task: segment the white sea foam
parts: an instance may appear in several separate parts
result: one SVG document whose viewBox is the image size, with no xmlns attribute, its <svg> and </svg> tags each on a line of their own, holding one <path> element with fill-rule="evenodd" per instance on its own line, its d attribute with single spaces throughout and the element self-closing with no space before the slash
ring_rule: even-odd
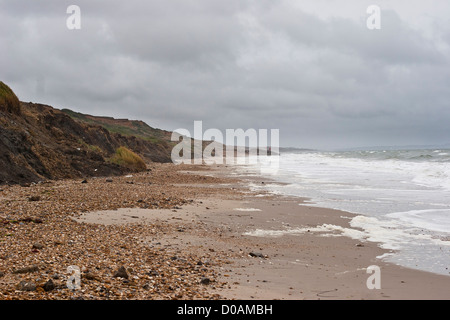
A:
<svg viewBox="0 0 450 320">
<path fill-rule="evenodd" d="M 244 233 L 244 235 L 258 237 L 279 237 L 287 235 L 299 235 L 307 233 L 317 233 L 321 236 L 329 237 L 332 236 L 347 236 L 353 238 L 353 239 L 364 240 L 365 234 L 358 230 L 343 227 L 331 224 L 324 224 L 319 226 L 313 227 L 306 227 L 288 228 L 280 230 L 261 229 L 257 229 L 250 231 Z"/>
<path fill-rule="evenodd" d="M 450 241 L 442 241 L 450 238 L 450 151 L 442 149 L 434 150 L 401 150 L 334 152 L 306 152 L 281 154 L 279 169 L 275 175 L 265 175 L 283 184 L 269 183 L 252 185 L 252 189 L 277 194 L 296 196 L 311 199 L 307 206 L 328 207 L 358 214 L 351 222 L 351 228 L 327 225 L 318 226 L 309 230 L 323 236 L 347 236 L 365 241 L 374 241 L 384 248 L 396 250 L 396 254 L 387 258 L 401 264 L 441 273 L 450 263 Z M 250 230 L 247 235 L 264 236 L 302 235 L 305 231 L 305 227 L 276 230 Z M 242 169 L 248 173 L 253 170 L 250 165 Z M 254 172 L 259 172 L 257 167 Z"/>
<path fill-rule="evenodd" d="M 378 242 L 381 248 L 395 250 L 402 249 L 405 245 L 419 241 L 424 241 L 442 246 L 450 246 L 450 241 L 445 241 L 430 234 L 419 233 L 417 229 L 405 228 L 404 225 L 396 220 L 380 220 L 374 217 L 369 217 L 360 215 L 353 218 L 350 223 L 352 228 L 346 228 L 341 226 L 330 224 L 324 224 L 313 227 L 305 227 L 287 228 L 275 230 L 271 229 L 257 229 L 243 233 L 244 235 L 258 237 L 281 237 L 287 235 L 301 235 L 307 233 L 314 233 L 324 237 L 341 236 L 345 236 L 356 240 L 363 241 Z"/>
<path fill-rule="evenodd" d="M 397 219 L 417 228 L 423 228 L 434 231 L 441 232 L 450 233 L 450 209 L 429 209 L 425 210 L 412 210 L 404 212 L 398 212 L 385 215 L 391 218 Z"/>
<path fill-rule="evenodd" d="M 239 211 L 250 211 L 248 212 L 257 211 L 261 211 L 261 209 L 255 208 L 235 208 L 232 210 Z"/>
</svg>

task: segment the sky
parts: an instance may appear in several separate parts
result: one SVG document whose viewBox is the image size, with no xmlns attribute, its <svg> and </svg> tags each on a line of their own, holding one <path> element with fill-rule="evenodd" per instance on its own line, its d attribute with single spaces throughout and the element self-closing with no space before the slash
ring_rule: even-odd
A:
<svg viewBox="0 0 450 320">
<path fill-rule="evenodd" d="M 203 129 L 216 128 L 224 132 L 228 129 L 279 129 L 280 145 L 305 148 L 332 149 L 371 146 L 442 144 L 450 142 L 450 1 L 446 0 L 225 0 L 69 0 L 0 0 L 0 80 L 8 84 L 22 101 L 47 104 L 59 109 L 66 108 L 90 114 L 142 120 L 151 126 L 171 131 L 181 128 L 193 131 L 195 121 L 203 121 Z M 80 29 L 68 29 L 67 20 L 72 21 L 72 12 L 66 13 L 70 4 L 80 7 Z M 379 30 L 368 28 L 367 21 L 375 21 L 367 8 L 373 4 L 380 8 Z"/>
</svg>

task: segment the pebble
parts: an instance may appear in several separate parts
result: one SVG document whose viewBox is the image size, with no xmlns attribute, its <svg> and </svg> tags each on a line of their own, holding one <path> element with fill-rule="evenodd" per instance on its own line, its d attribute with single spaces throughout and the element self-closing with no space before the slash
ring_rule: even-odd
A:
<svg viewBox="0 0 450 320">
<path fill-rule="evenodd" d="M 194 174 L 183 174 L 176 171 L 192 170 L 192 166 L 179 165 L 175 168 L 172 164 L 152 164 L 152 174 L 133 174 L 133 184 L 127 185 L 125 177 L 103 178 L 91 178 L 86 186 L 80 187 L 81 180 L 70 180 L 50 181 L 25 188 L 17 185 L 3 186 L 2 197 L 9 200 L 0 202 L 0 230 L 4 235 L 0 248 L 0 299 L 110 299 L 170 299 L 174 298 L 193 299 L 218 299 L 219 295 L 204 285 L 213 282 L 216 287 L 221 285 L 215 281 L 216 273 L 215 269 L 220 263 L 222 254 L 219 249 L 215 252 L 205 247 L 203 251 L 180 250 L 176 245 L 151 247 L 146 239 L 161 239 L 166 236 L 178 235 L 181 239 L 185 234 L 209 232 L 192 226 L 192 221 L 146 221 L 134 218 L 135 223 L 114 225 L 94 224 L 73 220 L 86 212 L 147 206 L 154 209 L 184 209 L 184 205 L 211 193 L 224 194 L 220 188 L 190 188 L 178 187 L 173 184 L 208 183 L 222 180 L 211 177 L 200 179 Z M 69 272 L 68 266 L 78 267 L 82 289 L 68 289 L 68 280 L 78 275 L 75 271 Z M 31 195 L 40 195 L 40 202 L 27 201 Z M 198 261 L 203 261 L 202 266 L 196 266 Z M 33 290 L 32 294 L 23 290 Z"/>
<path fill-rule="evenodd" d="M 252 257 L 266 258 L 266 256 L 261 253 L 257 252 L 251 252 L 248 254 Z"/>
<path fill-rule="evenodd" d="M 113 277 L 120 277 L 126 279 L 130 278 L 129 277 L 129 276 L 124 266 L 122 266 L 114 273 Z"/>
<path fill-rule="evenodd" d="M 39 243 L 34 243 L 32 247 L 33 249 L 37 249 L 40 250 L 44 248 L 44 245 L 43 245 Z"/>
<path fill-rule="evenodd" d="M 35 291 L 37 287 L 36 286 L 34 283 L 23 280 L 17 285 L 17 289 L 21 291 Z"/>
<path fill-rule="evenodd" d="M 13 274 L 22 274 L 35 272 L 39 271 L 39 268 L 35 265 L 31 266 L 30 266 L 19 269 L 13 271 Z"/>
<path fill-rule="evenodd" d="M 51 280 L 53 279 L 49 279 L 44 285 L 43 288 L 46 292 L 51 291 L 54 289 L 55 289 L 55 285 L 53 281 Z"/>
</svg>

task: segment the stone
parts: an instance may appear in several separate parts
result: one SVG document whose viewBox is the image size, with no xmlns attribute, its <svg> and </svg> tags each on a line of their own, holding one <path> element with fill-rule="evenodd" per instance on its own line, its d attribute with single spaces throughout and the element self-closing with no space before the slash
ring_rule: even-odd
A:
<svg viewBox="0 0 450 320">
<path fill-rule="evenodd" d="M 36 289 L 36 285 L 34 283 L 23 280 L 17 286 L 18 290 L 23 291 L 35 291 Z"/>
<path fill-rule="evenodd" d="M 44 284 L 43 288 L 46 292 L 51 291 L 54 289 L 55 289 L 55 286 L 54 282 L 50 279 Z"/>
<path fill-rule="evenodd" d="M 256 252 L 251 252 L 248 254 L 252 257 L 254 257 L 265 258 L 265 257 L 262 253 Z"/>
<path fill-rule="evenodd" d="M 128 279 L 129 276 L 124 266 L 122 266 L 114 273 L 113 277 L 119 277 L 123 278 Z"/>
<path fill-rule="evenodd" d="M 36 249 L 40 250 L 44 248 L 44 245 L 43 245 L 39 243 L 34 243 L 36 244 L 33 244 L 32 248 L 35 249 Z"/>
<path fill-rule="evenodd" d="M 210 284 L 211 282 L 211 280 L 210 279 L 206 277 L 202 277 L 200 281 L 201 284 L 206 285 Z"/>
<path fill-rule="evenodd" d="M 26 223 L 32 222 L 36 223 L 40 223 L 44 222 L 41 220 L 43 219 L 31 217 L 27 217 L 19 219 L 20 222 L 28 222 Z"/>
<path fill-rule="evenodd" d="M 100 281 L 100 279 L 95 275 L 91 273 L 87 272 L 82 275 L 83 279 L 89 280 Z"/>
<path fill-rule="evenodd" d="M 88 183 L 88 182 L 85 178 L 81 183 L 83 184 Z"/>
<path fill-rule="evenodd" d="M 20 274 L 36 272 L 40 269 L 37 266 L 33 265 L 34 266 L 30 266 L 19 269 L 13 271 L 13 274 Z"/>
</svg>

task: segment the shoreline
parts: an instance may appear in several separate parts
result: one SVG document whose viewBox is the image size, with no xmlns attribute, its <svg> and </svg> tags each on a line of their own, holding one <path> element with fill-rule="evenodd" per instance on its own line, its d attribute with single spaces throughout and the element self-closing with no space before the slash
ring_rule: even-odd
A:
<svg viewBox="0 0 450 320">
<path fill-rule="evenodd" d="M 221 296 L 231 299 L 287 299 L 291 300 L 306 299 L 450 299 L 450 276 L 410 268 L 384 261 L 378 257 L 396 251 L 379 248 L 379 243 L 353 239 L 343 233 L 347 230 L 357 230 L 349 225 L 350 219 L 359 215 L 339 210 L 308 206 L 305 198 L 267 194 L 263 197 L 249 194 L 242 197 L 240 205 L 251 209 L 228 215 L 232 219 L 225 219 L 225 211 L 218 208 L 214 215 L 214 221 L 230 226 L 236 231 L 231 237 L 237 237 L 241 246 L 246 246 L 247 251 L 254 249 L 257 255 L 262 254 L 264 258 L 252 257 L 244 254 L 235 260 L 233 266 L 223 278 L 229 278 L 235 286 L 220 291 Z M 367 268 L 374 265 L 380 268 L 381 289 L 368 289 L 367 284 L 368 278 L 373 274 L 367 272 Z M 244 188 L 248 181 L 259 183 L 270 180 L 261 177 L 245 176 Z M 237 177 L 229 174 L 233 171 L 218 169 L 216 174 Z M 316 228 L 325 225 L 330 228 Z"/>
<path fill-rule="evenodd" d="M 387 252 L 375 243 L 358 241 L 342 235 L 342 230 L 349 227 L 350 213 L 298 204 L 307 199 L 257 193 L 249 189 L 248 182 L 263 183 L 264 178 L 232 175 L 232 168 L 225 166 L 184 166 L 153 164 L 148 172 L 120 177 L 113 177 L 109 183 L 103 178 L 90 179 L 86 185 L 78 181 L 54 181 L 29 187 L 5 186 L 0 193 L 0 216 L 3 245 L 0 249 L 0 299 L 196 299 L 229 299 L 260 300 L 283 299 L 295 300 L 336 299 L 450 299 L 450 277 L 401 267 L 375 258 Z M 79 265 L 81 270 L 81 290 L 70 291 L 64 286 L 68 276 L 66 269 L 70 265 Z M 381 289 L 368 289 L 366 283 L 370 275 L 365 270 L 372 265 L 380 266 Z M 22 280 L 35 284 L 35 290 L 27 291 L 17 289 Z M 113 276 L 120 266 L 124 266 L 130 278 L 125 279 Z M 19 268 L 38 265 L 38 271 L 30 273 L 15 273 Z M 52 278 L 56 288 L 47 292 L 43 284 Z M 39 201 L 31 201 L 29 197 L 38 194 Z M 316 228 L 325 224 L 336 228 Z M 254 235 L 259 229 L 262 233 L 263 237 Z M 36 241 L 43 246 L 35 249 Z"/>
</svg>

